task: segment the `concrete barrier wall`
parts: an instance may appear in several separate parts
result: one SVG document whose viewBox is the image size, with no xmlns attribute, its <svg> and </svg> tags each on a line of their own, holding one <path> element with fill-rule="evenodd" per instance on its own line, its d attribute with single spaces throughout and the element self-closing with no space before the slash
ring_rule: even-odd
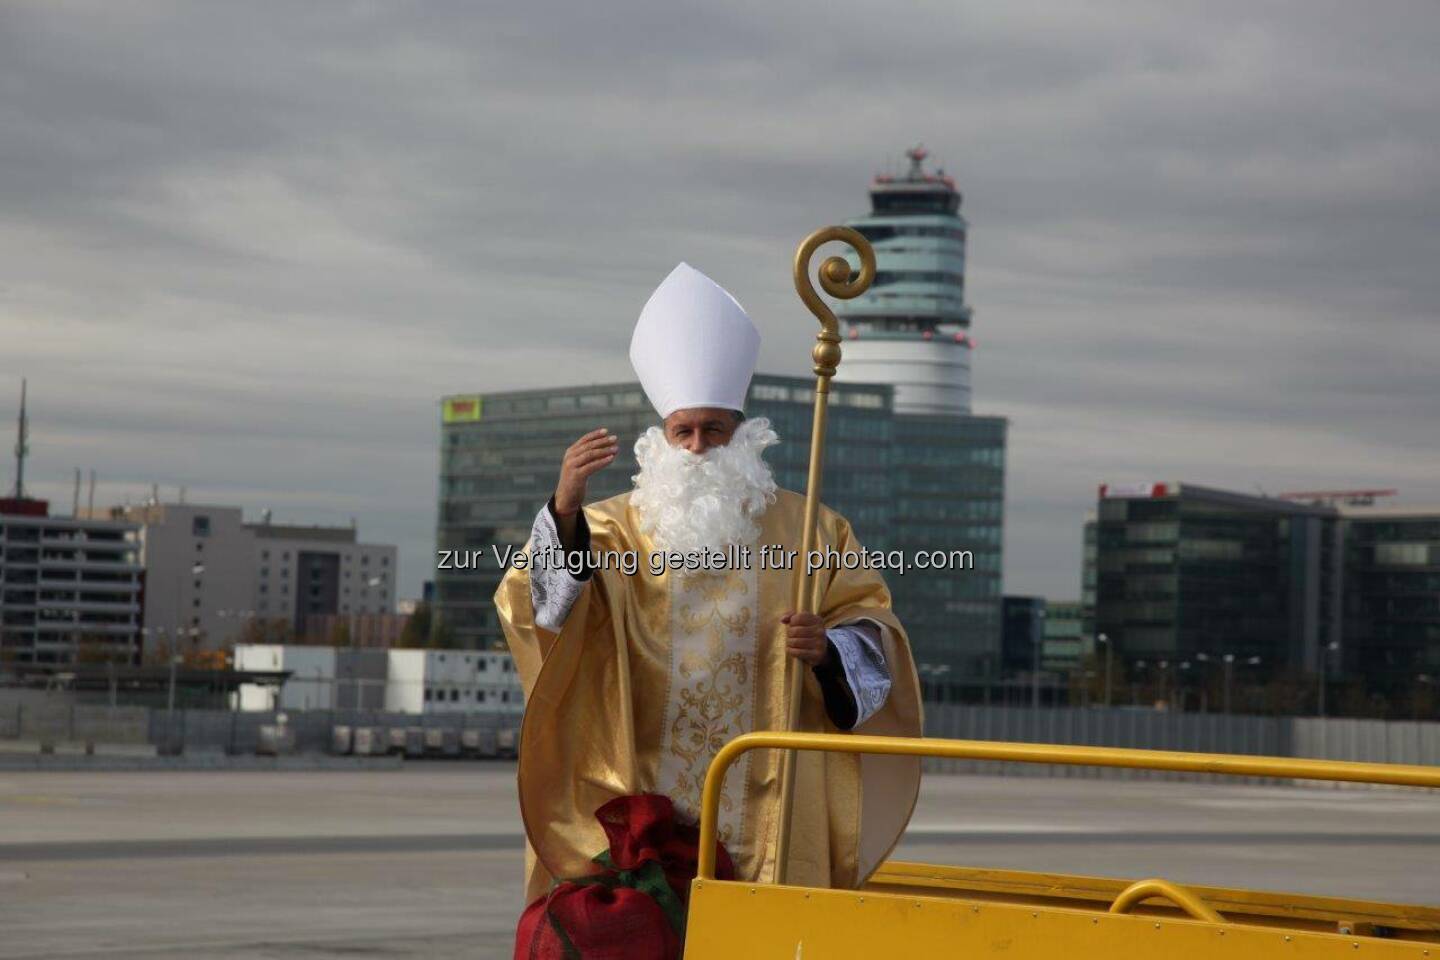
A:
<svg viewBox="0 0 1440 960">
<path fill-rule="evenodd" d="M 942 738 L 1041 743 L 1414 764 L 1440 764 L 1440 723 L 1171 713 L 1122 709 L 1082 708 L 1041 709 L 926 703 L 926 736 Z M 1190 774 L 1081 767 L 947 760 L 926 760 L 927 770 L 938 772 L 1098 778 L 1191 780 L 1212 778 Z M 1230 782 L 1261 782 L 1263 778 L 1224 778 Z"/>
<path fill-rule="evenodd" d="M 39 691 L 8 691 L 0 700 L 0 738 L 31 740 L 42 742 L 64 742 L 87 741 L 114 743 L 144 744 L 148 742 L 149 728 L 148 709 L 143 707 L 111 707 L 103 705 L 77 704 L 64 697 Z"/>
<path fill-rule="evenodd" d="M 1289 717 L 1183 714 L 1116 708 L 1030 708 L 926 703 L 926 735 L 941 738 L 1064 744 L 1416 764 L 1440 765 L 1440 723 Z M 274 723 L 274 714 L 215 710 L 175 710 L 77 704 L 51 692 L 11 690 L 0 696 L 0 738 L 23 741 L 153 745 L 163 752 L 217 752 L 252 756 L 260 745 L 260 727 Z M 495 713 L 419 715 L 370 711 L 290 711 L 286 713 L 298 753 L 328 753 L 335 725 L 389 730 L 399 728 L 499 731 L 519 729 L 518 715 Z M 1196 775 L 973 761 L 927 760 L 931 772 L 1135 779 L 1196 779 Z"/>
<path fill-rule="evenodd" d="M 507 728 L 519 728 L 519 715 L 494 713 L 450 714 L 429 716 L 378 711 L 325 710 L 300 711 L 285 711 L 287 724 L 294 733 L 296 752 L 329 752 L 335 725 L 376 728 L 382 730 L 414 728 L 458 731 L 469 729 L 497 732 Z M 254 754 L 260 743 L 260 727 L 275 723 L 274 713 L 207 710 L 176 710 L 173 715 L 165 710 L 151 710 L 149 718 L 149 739 L 163 751 L 172 752 L 181 745 L 185 751 L 225 752 L 235 754 Z"/>
</svg>

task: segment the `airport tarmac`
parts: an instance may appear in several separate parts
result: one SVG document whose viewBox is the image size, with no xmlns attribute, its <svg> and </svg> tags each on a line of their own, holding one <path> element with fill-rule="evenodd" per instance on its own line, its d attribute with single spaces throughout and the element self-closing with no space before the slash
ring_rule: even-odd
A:
<svg viewBox="0 0 1440 960">
<path fill-rule="evenodd" d="M 228 960 L 355 957 L 509 958 L 510 938 L 521 905 L 521 828 L 513 797 L 513 763 L 420 763 L 393 772 L 0 773 L 0 958 L 222 958 Z M 938 776 L 927 779 L 912 826 L 897 858 L 1126 877 L 1159 875 L 1183 883 L 1247 886 L 1429 904 L 1440 902 L 1440 797 L 1425 792 L 1034 778 Z"/>
</svg>

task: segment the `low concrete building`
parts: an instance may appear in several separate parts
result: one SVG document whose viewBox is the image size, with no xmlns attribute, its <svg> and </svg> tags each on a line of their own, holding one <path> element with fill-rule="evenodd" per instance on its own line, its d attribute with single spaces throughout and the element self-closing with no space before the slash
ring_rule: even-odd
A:
<svg viewBox="0 0 1440 960">
<path fill-rule="evenodd" d="M 234 653 L 235 669 L 251 671 L 287 671 L 290 675 L 278 689 L 254 684 L 241 685 L 237 705 L 241 711 L 297 710 L 385 710 L 388 664 L 385 651 L 315 646 L 268 644 L 237 644 Z"/>
<path fill-rule="evenodd" d="M 389 650 L 390 669 L 385 698 L 386 710 L 420 714 L 498 712 L 519 715 L 523 710 L 523 692 L 510 655 L 504 651 L 414 650 Z"/>
<path fill-rule="evenodd" d="M 272 688 L 256 685 L 241 687 L 239 709 L 247 711 L 292 710 L 370 710 L 422 715 L 431 714 L 496 713 L 519 715 L 523 710 L 523 693 L 512 660 L 507 652 L 419 649 L 384 650 L 277 644 L 238 644 L 235 649 L 236 670 L 290 672 L 277 695 Z"/>
</svg>

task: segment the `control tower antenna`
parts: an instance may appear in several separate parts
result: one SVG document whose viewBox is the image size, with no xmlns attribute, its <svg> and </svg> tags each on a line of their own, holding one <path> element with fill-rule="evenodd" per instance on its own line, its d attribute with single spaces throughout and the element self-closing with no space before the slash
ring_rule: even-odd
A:
<svg viewBox="0 0 1440 960">
<path fill-rule="evenodd" d="M 924 179 L 923 162 L 930 154 L 923 145 L 918 144 L 905 152 L 911 164 L 906 179 L 913 181 L 918 181 Z"/>
<path fill-rule="evenodd" d="M 17 440 L 14 450 L 16 458 L 16 477 L 13 495 L 16 500 L 25 498 L 24 485 L 24 464 L 28 451 L 28 422 L 26 408 L 27 381 L 22 378 L 22 389 L 17 430 Z"/>
</svg>

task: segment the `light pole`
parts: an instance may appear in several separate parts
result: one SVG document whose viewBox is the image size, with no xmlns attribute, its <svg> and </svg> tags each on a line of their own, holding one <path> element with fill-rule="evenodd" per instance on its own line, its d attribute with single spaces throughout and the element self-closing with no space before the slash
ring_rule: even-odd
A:
<svg viewBox="0 0 1440 960">
<path fill-rule="evenodd" d="M 1113 647 L 1106 633 L 1102 632 L 1096 636 L 1097 644 L 1105 645 L 1104 702 L 1106 707 L 1110 707 L 1112 702 Z"/>
<path fill-rule="evenodd" d="M 1224 705 L 1224 712 L 1228 715 L 1231 711 L 1231 689 L 1233 677 L 1233 668 L 1236 658 L 1234 654 L 1227 653 L 1223 657 L 1225 672 Z M 1262 658 L 1258 656 L 1250 656 L 1243 661 L 1245 665 L 1256 666 L 1262 663 Z"/>
<path fill-rule="evenodd" d="M 1224 671 L 1223 702 L 1223 713 L 1229 715 L 1232 710 L 1232 696 L 1231 692 L 1233 676 L 1233 666 L 1235 658 L 1234 654 L 1227 653 L 1222 656 Z"/>
<path fill-rule="evenodd" d="M 1331 641 L 1320 651 L 1319 660 L 1319 682 L 1317 698 L 1317 715 L 1323 718 L 1327 715 L 1326 705 L 1328 674 L 1328 664 L 1331 654 L 1339 650 L 1340 646 L 1338 641 Z"/>
<path fill-rule="evenodd" d="M 1130 682 L 1132 698 L 1132 706 L 1138 706 L 1138 696 L 1137 683 L 1132 673 Z M 1133 666 L 1135 670 L 1139 671 L 1142 678 L 1147 666 L 1146 661 L 1142 659 L 1134 662 Z"/>
<path fill-rule="evenodd" d="M 1211 661 L 1211 657 L 1206 653 L 1200 652 L 1195 655 L 1195 660 L 1200 663 L 1205 665 L 1201 672 L 1201 713 L 1208 713 L 1208 693 L 1209 677 L 1208 666 Z"/>
<path fill-rule="evenodd" d="M 1031 703 L 1032 709 L 1038 709 L 1040 705 L 1040 672 L 1045 613 L 1044 606 L 1039 606 L 1033 621 L 1032 632 L 1032 690 Z"/>
<path fill-rule="evenodd" d="M 944 698 L 940 695 L 939 679 L 949 672 L 950 668 L 949 664 L 919 663 L 916 668 L 922 679 L 922 699 L 939 701 Z M 926 678 L 935 678 L 933 687 L 931 680 Z"/>
<path fill-rule="evenodd" d="M 1416 676 L 1416 692 L 1412 699 L 1412 719 L 1416 721 L 1420 720 L 1421 708 L 1421 701 L 1420 692 L 1422 687 L 1427 687 L 1433 682 L 1433 678 L 1429 674 L 1421 673 Z"/>
<path fill-rule="evenodd" d="M 181 656 L 172 652 L 169 658 L 169 677 L 167 703 L 167 726 L 173 726 L 177 673 L 177 665 L 183 660 Z"/>
</svg>

